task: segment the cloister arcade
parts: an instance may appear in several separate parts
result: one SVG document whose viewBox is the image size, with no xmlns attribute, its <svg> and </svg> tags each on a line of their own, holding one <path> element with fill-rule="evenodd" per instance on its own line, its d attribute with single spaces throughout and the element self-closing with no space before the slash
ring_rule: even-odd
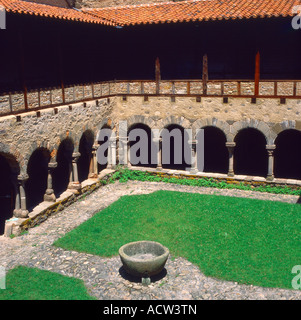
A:
<svg viewBox="0 0 301 320">
<path fill-rule="evenodd" d="M 127 166 L 146 167 L 156 168 L 158 170 L 182 170 L 188 167 L 183 156 L 181 163 L 174 163 L 175 141 L 171 137 L 170 158 L 170 164 L 162 163 L 162 146 L 164 142 L 164 127 L 168 131 L 177 128 L 182 134 L 185 129 L 191 128 L 194 136 L 190 142 L 183 133 L 183 140 L 190 143 L 195 153 L 199 137 L 195 134 L 197 129 L 204 129 L 204 166 L 203 171 L 207 173 L 220 173 L 230 177 L 237 175 L 256 176 L 263 177 L 272 182 L 276 178 L 301 180 L 301 160 L 298 156 L 297 146 L 301 146 L 301 131 L 289 127 L 277 133 L 267 128 L 264 124 L 240 121 L 231 125 L 225 122 L 214 119 L 208 120 L 197 120 L 191 125 L 189 121 L 173 121 L 170 119 L 156 122 L 142 117 L 143 122 L 129 123 L 127 134 L 128 138 L 134 129 L 144 129 L 148 139 L 147 163 L 131 163 L 131 154 L 137 151 L 138 138 L 133 141 L 127 140 L 128 153 Z M 0 174 L 2 178 L 0 182 L 0 206 L 1 210 L 0 225 L 0 235 L 4 232 L 5 221 L 13 217 L 26 217 L 33 208 L 43 201 L 55 202 L 62 192 L 68 189 L 73 190 L 79 190 L 83 181 L 90 178 L 97 178 L 100 171 L 112 165 L 101 165 L 97 163 L 96 157 L 97 149 L 103 141 L 97 141 L 97 130 L 107 127 L 113 129 L 114 124 L 110 125 L 104 124 L 96 130 L 90 129 L 85 130 L 80 136 L 67 137 L 51 149 L 43 147 L 38 147 L 31 152 L 26 159 L 27 167 L 26 173 L 21 171 L 18 156 L 0 149 Z M 151 146 L 155 141 L 159 142 L 158 154 L 153 159 L 151 153 Z M 159 125 L 163 126 L 158 130 L 159 136 L 153 136 L 152 129 Z M 197 163 L 192 163 L 191 172 L 199 171 Z M 105 154 L 110 158 L 111 147 Z M 120 152 L 117 147 L 117 165 Z"/>
</svg>

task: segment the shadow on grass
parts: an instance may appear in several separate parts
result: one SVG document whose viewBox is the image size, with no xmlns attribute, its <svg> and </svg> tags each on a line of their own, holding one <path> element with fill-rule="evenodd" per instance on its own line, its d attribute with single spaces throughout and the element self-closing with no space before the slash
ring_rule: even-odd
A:
<svg viewBox="0 0 301 320">
<path fill-rule="evenodd" d="M 127 280 L 131 282 L 137 283 L 141 283 L 141 279 L 140 277 L 136 277 L 131 275 L 126 272 L 123 266 L 119 268 L 119 273 L 123 279 Z M 164 267 L 163 270 L 158 274 L 150 277 L 152 283 L 155 282 L 159 281 L 164 278 L 167 274 L 167 271 Z"/>
</svg>

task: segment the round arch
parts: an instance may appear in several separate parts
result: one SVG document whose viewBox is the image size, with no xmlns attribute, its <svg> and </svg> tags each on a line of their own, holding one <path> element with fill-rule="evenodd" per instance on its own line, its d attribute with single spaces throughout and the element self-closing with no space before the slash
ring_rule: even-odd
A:
<svg viewBox="0 0 301 320">
<path fill-rule="evenodd" d="M 240 130 L 235 137 L 234 142 L 235 140 L 236 145 L 234 149 L 234 170 L 235 174 L 241 175 L 260 176 L 266 177 L 268 170 L 268 154 L 266 148 L 266 138 L 260 130 L 251 127 L 247 127 Z"/>
<path fill-rule="evenodd" d="M 274 174 L 276 178 L 296 179 L 301 180 L 301 159 L 300 155 L 301 145 L 301 131 L 294 129 L 288 129 L 280 132 L 275 140 L 276 148 L 274 152 Z"/>
<path fill-rule="evenodd" d="M 0 177 L 1 175 L 0 184 L 0 235 L 4 234 L 5 225 L 5 221 L 13 216 L 13 211 L 15 207 L 15 200 L 17 189 L 17 177 L 20 172 L 20 168 L 18 163 L 16 159 L 13 155 L 8 153 L 0 152 Z"/>
</svg>

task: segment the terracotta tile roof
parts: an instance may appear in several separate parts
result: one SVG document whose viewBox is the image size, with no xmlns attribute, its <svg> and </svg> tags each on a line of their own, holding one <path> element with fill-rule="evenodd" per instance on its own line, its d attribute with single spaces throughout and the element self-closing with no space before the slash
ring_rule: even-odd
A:
<svg viewBox="0 0 301 320">
<path fill-rule="evenodd" d="M 301 5 L 301 0 L 212 0 L 188 0 L 190 1 L 168 2 L 144 5 L 111 7 L 95 9 L 84 9 L 85 12 L 89 12 L 94 15 L 101 18 L 110 20 L 121 26 L 143 24 L 166 23 L 177 22 L 200 21 L 229 19 L 258 18 L 288 16 L 293 16 L 292 8 L 297 5 Z"/>
<path fill-rule="evenodd" d="M 18 0 L 0 0 L 0 5 L 4 7 L 7 12 L 11 12 L 16 13 L 33 15 L 66 20 L 80 21 L 81 22 L 92 23 L 108 25 L 114 25 L 114 23 L 103 18 L 92 15 L 88 13 L 85 13 L 75 9 L 71 9 L 53 6 L 31 2 L 22 1 Z"/>
</svg>

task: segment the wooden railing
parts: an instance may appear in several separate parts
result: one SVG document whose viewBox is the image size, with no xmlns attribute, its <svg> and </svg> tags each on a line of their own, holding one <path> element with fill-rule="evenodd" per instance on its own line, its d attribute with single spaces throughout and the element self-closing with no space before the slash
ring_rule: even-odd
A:
<svg viewBox="0 0 301 320">
<path fill-rule="evenodd" d="M 0 95 L 0 116 L 37 110 L 61 105 L 98 99 L 118 95 L 125 96 L 129 95 L 134 96 L 138 95 L 145 96 L 190 96 L 199 98 L 202 97 L 214 97 L 253 98 L 256 103 L 256 98 L 271 98 L 284 100 L 287 99 L 301 99 L 301 80 L 262 80 L 257 83 L 253 80 L 161 80 L 157 77 L 157 81 L 149 80 L 140 80 L 110 81 L 62 87 L 45 88 L 23 92 L 11 92 Z"/>
</svg>

